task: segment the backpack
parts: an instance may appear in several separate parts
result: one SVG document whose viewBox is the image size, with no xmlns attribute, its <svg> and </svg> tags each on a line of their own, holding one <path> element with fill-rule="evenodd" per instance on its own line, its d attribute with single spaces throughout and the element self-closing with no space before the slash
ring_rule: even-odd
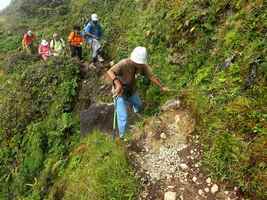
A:
<svg viewBox="0 0 267 200">
<path fill-rule="evenodd" d="M 65 44 L 62 38 L 59 40 L 59 41 L 64 48 L 64 44 Z M 53 49 L 55 46 L 55 42 L 56 42 L 54 38 L 51 40 L 53 43 Z M 50 47 L 51 47 L 51 46 L 50 45 Z"/>
</svg>

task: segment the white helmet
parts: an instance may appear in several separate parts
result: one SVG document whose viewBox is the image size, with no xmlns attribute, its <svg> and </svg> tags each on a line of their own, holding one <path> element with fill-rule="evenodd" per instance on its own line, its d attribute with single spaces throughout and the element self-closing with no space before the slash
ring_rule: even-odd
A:
<svg viewBox="0 0 267 200">
<path fill-rule="evenodd" d="M 130 59 L 134 62 L 138 64 L 147 64 L 147 51 L 145 47 L 139 47 L 141 46 L 137 47 L 136 47 L 131 54 Z"/>
<path fill-rule="evenodd" d="M 53 33 L 53 38 L 55 38 L 59 36 L 58 33 Z"/>
<path fill-rule="evenodd" d="M 43 39 L 41 42 L 42 47 L 43 46 L 47 46 L 48 44 L 48 42 L 47 41 Z"/>
<path fill-rule="evenodd" d="M 91 20 L 94 21 L 98 21 L 98 15 L 94 13 L 94 14 L 91 15 Z"/>
<path fill-rule="evenodd" d="M 27 33 L 28 36 L 32 36 L 32 31 L 30 29 Z"/>
</svg>

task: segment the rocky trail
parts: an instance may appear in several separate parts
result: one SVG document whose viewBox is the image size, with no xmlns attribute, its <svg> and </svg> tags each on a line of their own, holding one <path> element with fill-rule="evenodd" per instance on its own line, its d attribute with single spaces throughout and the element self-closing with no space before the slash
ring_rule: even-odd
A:
<svg viewBox="0 0 267 200">
<path fill-rule="evenodd" d="M 178 99 L 169 101 L 163 106 L 159 115 L 146 120 L 143 128 L 135 128 L 131 131 L 133 135 L 133 139 L 128 146 L 129 157 L 136 169 L 136 175 L 140 177 L 142 184 L 142 192 L 140 193 L 139 200 L 201 200 L 235 200 L 242 199 L 238 193 L 237 188 L 228 188 L 223 184 L 214 182 L 211 178 L 206 175 L 201 165 L 202 149 L 199 136 L 194 134 L 195 124 L 195 120 L 188 109 L 183 107 Z"/>
<path fill-rule="evenodd" d="M 125 145 L 126 150 L 130 161 L 135 168 L 136 176 L 141 180 L 141 191 L 138 200 L 144 200 L 237 200 L 242 199 L 237 188 L 230 188 L 221 183 L 214 182 L 211 178 L 206 175 L 204 170 L 201 165 L 202 149 L 199 136 L 194 134 L 195 126 L 196 122 L 189 109 L 184 107 L 178 98 L 167 102 L 162 107 L 159 115 L 145 119 L 142 126 L 138 125 L 132 125 L 130 130 L 131 138 Z M 106 103 L 101 100 L 111 101 L 110 96 L 110 86 L 105 76 L 101 76 L 101 72 L 106 66 L 94 67 L 88 65 L 89 67 L 81 69 L 84 78 L 82 79 L 78 99 L 79 104 L 76 107 L 77 112 L 80 112 L 81 124 L 81 134 L 83 135 L 95 129 L 98 129 L 106 133 L 111 133 L 114 107 L 112 103 Z M 104 99 L 97 99 L 96 96 L 102 96 Z M 132 116 L 132 123 L 136 116 Z"/>
</svg>

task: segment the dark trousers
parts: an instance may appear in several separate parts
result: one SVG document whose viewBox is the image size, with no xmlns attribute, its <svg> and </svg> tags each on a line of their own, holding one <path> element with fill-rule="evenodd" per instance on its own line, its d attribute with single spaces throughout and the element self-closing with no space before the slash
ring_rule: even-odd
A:
<svg viewBox="0 0 267 200">
<path fill-rule="evenodd" d="M 82 59 L 82 47 L 72 46 L 70 46 L 71 53 L 71 57 L 78 57 L 81 61 Z"/>
</svg>

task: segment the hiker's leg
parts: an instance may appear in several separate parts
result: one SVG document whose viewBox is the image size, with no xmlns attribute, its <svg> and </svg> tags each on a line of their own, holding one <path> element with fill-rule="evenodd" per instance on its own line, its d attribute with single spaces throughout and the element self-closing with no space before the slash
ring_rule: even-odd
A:
<svg viewBox="0 0 267 200">
<path fill-rule="evenodd" d="M 26 46 L 25 49 L 26 53 L 31 54 L 31 51 L 30 46 Z"/>
<path fill-rule="evenodd" d="M 80 60 L 82 60 L 82 47 L 77 47 L 77 55 Z"/>
<path fill-rule="evenodd" d="M 71 56 L 71 57 L 75 57 L 76 54 L 76 50 L 74 46 L 70 46 Z"/>
<path fill-rule="evenodd" d="M 48 58 L 49 57 L 45 55 L 41 55 L 42 58 L 45 62 Z"/>
<path fill-rule="evenodd" d="M 136 94 L 132 95 L 129 99 L 129 101 L 133 107 L 135 113 L 140 112 L 142 109 L 142 103 L 140 98 L 138 94 Z"/>
<path fill-rule="evenodd" d="M 97 58 L 96 48 L 95 44 L 95 40 L 92 40 L 91 45 L 91 49 L 92 53 L 91 51 L 92 55 L 92 61 L 93 63 L 97 63 L 98 59 Z"/>
<path fill-rule="evenodd" d="M 127 102 L 124 97 L 120 97 L 122 96 L 118 97 L 117 96 L 116 106 L 117 118 L 118 126 L 120 137 L 124 137 L 126 131 L 127 123 L 128 114 L 127 111 Z"/>
<path fill-rule="evenodd" d="M 29 52 L 32 54 L 36 53 L 35 52 L 33 43 L 29 45 Z"/>
<path fill-rule="evenodd" d="M 93 40 L 92 43 L 92 55 L 93 61 L 96 57 L 97 59 L 97 51 L 96 40 Z"/>
</svg>

